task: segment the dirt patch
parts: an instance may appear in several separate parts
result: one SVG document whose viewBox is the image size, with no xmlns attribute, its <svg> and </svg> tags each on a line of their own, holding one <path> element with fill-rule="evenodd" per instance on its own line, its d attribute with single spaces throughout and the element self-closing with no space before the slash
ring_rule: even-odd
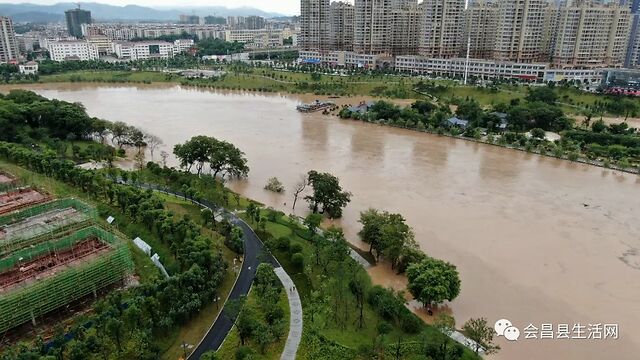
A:
<svg viewBox="0 0 640 360">
<path fill-rule="evenodd" d="M 14 211 L 33 205 L 42 203 L 48 201 L 49 197 L 31 188 L 25 188 L 0 194 L 0 215 Z"/>
<path fill-rule="evenodd" d="M 101 253 L 109 250 L 109 246 L 105 243 L 94 237 L 92 237 L 76 244 L 72 247 L 58 252 L 53 252 L 25 262 L 18 265 L 7 271 L 0 273 L 0 293 L 11 290 L 19 284 L 23 285 L 27 282 L 38 280 L 55 275 L 62 267 L 77 265 L 78 262 Z"/>
<path fill-rule="evenodd" d="M 13 176 L 12 176 L 4 172 L 0 172 L 0 184 L 11 184 L 17 181 L 16 180 Z"/>
</svg>

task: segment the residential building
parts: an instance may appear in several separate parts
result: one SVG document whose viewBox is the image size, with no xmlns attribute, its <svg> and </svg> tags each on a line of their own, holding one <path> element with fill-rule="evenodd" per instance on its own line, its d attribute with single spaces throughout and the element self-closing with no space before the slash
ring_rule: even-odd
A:
<svg viewBox="0 0 640 360">
<path fill-rule="evenodd" d="M 224 32 L 224 40 L 230 42 L 239 42 L 244 43 L 247 48 L 260 48 L 283 47 L 283 31 L 279 30 L 272 30 L 262 29 L 260 30 L 228 30 Z"/>
<path fill-rule="evenodd" d="M 543 45 L 545 18 L 547 7 L 551 6 L 549 2 L 545 0 L 498 0 L 498 10 L 495 45 L 492 57 L 496 60 L 503 61 L 526 62 L 536 62 L 549 56 L 543 52 Z"/>
<path fill-rule="evenodd" d="M 192 24 L 197 25 L 201 23 L 200 21 L 201 21 L 200 17 L 195 15 L 180 15 L 179 18 L 179 22 L 182 24 Z"/>
<path fill-rule="evenodd" d="M 390 38 L 392 34 L 391 24 L 388 18 L 395 0 L 355 0 L 355 16 L 354 49 L 356 52 L 370 54 L 379 54 L 390 53 Z"/>
<path fill-rule="evenodd" d="M 341 1 L 337 1 L 330 4 L 330 28 L 331 48 L 334 50 L 338 50 L 349 51 L 353 49 L 354 33 L 354 27 L 355 7 L 351 4 Z"/>
<path fill-rule="evenodd" d="M 249 16 L 245 18 L 245 19 L 243 28 L 249 30 L 255 30 L 264 29 L 266 26 L 266 21 L 263 17 L 257 16 Z"/>
<path fill-rule="evenodd" d="M 169 42 L 159 41 L 143 41 L 139 42 L 113 42 L 113 52 L 118 58 L 135 61 L 136 60 L 159 59 L 166 59 L 174 57 L 174 44 Z"/>
<path fill-rule="evenodd" d="M 631 21 L 632 23 L 630 32 L 629 41 L 627 47 L 627 53 L 625 59 L 625 67 L 630 68 L 636 68 L 640 67 L 640 0 L 634 0 L 629 4 L 625 5 L 630 5 L 631 15 Z"/>
<path fill-rule="evenodd" d="M 420 43 L 420 30 L 422 25 L 423 9 L 418 5 L 417 0 L 407 1 L 400 1 L 396 0 L 396 5 L 393 6 L 389 14 L 389 20 L 391 27 L 391 34 L 389 48 L 389 53 L 393 55 L 406 55 L 417 54 Z"/>
<path fill-rule="evenodd" d="M 319 50 L 324 51 L 329 50 L 331 46 L 330 33 L 330 0 L 301 0 L 301 14 L 300 18 L 301 26 L 301 30 L 299 38 L 300 47 L 305 50 Z"/>
<path fill-rule="evenodd" d="M 98 49 L 99 55 L 107 55 L 111 53 L 112 49 L 112 41 L 107 36 L 103 35 L 92 35 L 85 38 L 90 43 L 95 45 Z"/>
<path fill-rule="evenodd" d="M 90 11 L 80 9 L 79 7 L 75 9 L 67 10 L 65 13 L 67 28 L 68 33 L 72 36 L 78 38 L 82 38 L 82 24 L 89 24 L 92 22 L 91 13 Z"/>
<path fill-rule="evenodd" d="M 460 55 L 466 58 L 467 50 L 467 44 L 469 44 L 469 55 L 471 58 L 490 59 L 494 50 L 496 37 L 498 9 L 496 1 L 487 0 L 477 0 L 465 11 L 463 35 L 460 45 Z"/>
<path fill-rule="evenodd" d="M 30 32 L 28 33 L 20 34 L 16 34 L 16 40 L 18 44 L 18 48 L 20 53 L 24 53 L 31 52 L 37 49 L 39 45 L 39 38 L 36 32 Z"/>
<path fill-rule="evenodd" d="M 420 55 L 429 57 L 448 58 L 455 57 L 459 55 L 462 42 L 464 18 L 465 0 L 424 0 L 422 4 L 423 15 L 422 18 L 422 25 L 420 31 Z"/>
<path fill-rule="evenodd" d="M 195 44 L 194 40 L 192 39 L 178 39 L 174 41 L 174 52 L 177 53 L 181 53 L 186 52 L 192 48 Z"/>
<path fill-rule="evenodd" d="M 615 4 L 596 5 L 590 1 L 572 1 L 568 4 L 560 8 L 559 12 L 557 32 L 552 59 L 555 66 L 566 67 L 584 66 L 591 67 L 619 67 L 623 65 L 627 54 L 631 24 L 631 13 L 629 8 Z"/>
<path fill-rule="evenodd" d="M 4 63 L 15 62 L 19 57 L 18 45 L 14 29 L 12 20 L 8 17 L 0 17 L 0 63 Z"/>
<path fill-rule="evenodd" d="M 20 64 L 19 66 L 19 70 L 20 74 L 29 75 L 34 75 L 38 73 L 38 63 L 33 61 L 31 61 L 24 64 Z"/>
<path fill-rule="evenodd" d="M 99 58 L 98 46 L 85 40 L 64 40 L 62 41 L 54 41 L 48 43 L 48 49 L 50 54 L 51 60 L 60 62 L 62 61 L 81 60 L 79 61 L 96 60 Z"/>
<path fill-rule="evenodd" d="M 224 31 L 222 26 L 218 25 L 201 25 L 179 24 L 129 24 L 125 25 L 121 24 L 92 24 L 83 26 L 83 34 L 101 34 L 106 36 L 111 40 L 127 41 L 138 38 L 147 38 L 151 39 L 163 36 L 179 36 L 185 33 L 191 35 L 196 36 L 200 39 L 211 38 L 224 38 Z"/>
</svg>

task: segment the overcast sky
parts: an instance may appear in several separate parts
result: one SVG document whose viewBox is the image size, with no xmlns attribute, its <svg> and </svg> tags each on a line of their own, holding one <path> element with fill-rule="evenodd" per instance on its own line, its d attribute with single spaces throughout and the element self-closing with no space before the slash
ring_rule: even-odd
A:
<svg viewBox="0 0 640 360">
<path fill-rule="evenodd" d="M 219 5 L 231 8 L 244 6 L 253 7 L 267 11 L 280 13 L 290 15 L 299 14 L 300 0 L 83 0 L 86 2 L 96 2 L 119 6 L 131 4 L 154 7 L 169 7 L 192 6 L 212 6 Z M 73 2 L 73 0 L 25 0 L 0 0 L 0 3 L 20 3 L 25 2 L 48 5 L 63 2 Z"/>
</svg>

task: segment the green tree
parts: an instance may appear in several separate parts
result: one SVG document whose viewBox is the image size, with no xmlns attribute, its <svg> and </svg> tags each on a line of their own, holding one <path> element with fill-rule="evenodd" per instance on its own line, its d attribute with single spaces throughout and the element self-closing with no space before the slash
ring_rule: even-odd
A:
<svg viewBox="0 0 640 360">
<path fill-rule="evenodd" d="M 340 218 L 342 215 L 342 210 L 350 201 L 351 197 L 351 193 L 342 191 L 338 178 L 328 173 L 319 173 L 316 171 L 310 171 L 308 174 L 308 180 L 313 189 L 313 194 L 304 198 L 310 203 L 310 207 L 314 213 L 327 213 L 332 218 Z"/>
<path fill-rule="evenodd" d="M 409 282 L 408 288 L 415 299 L 421 302 L 426 306 L 433 304 L 439 304 L 446 300 L 451 301 L 459 295 L 460 289 L 460 282 L 459 275 L 455 266 L 442 260 L 428 257 L 419 263 L 414 264 L 408 267 L 407 274 Z"/>
<path fill-rule="evenodd" d="M 501 348 L 493 342 L 495 331 L 487 322 L 485 318 L 476 319 L 472 318 L 463 325 L 463 332 L 467 337 L 475 342 L 474 351 L 477 355 L 482 348 L 486 354 L 494 354 Z"/>
<path fill-rule="evenodd" d="M 542 102 L 548 104 L 553 105 L 558 99 L 556 92 L 551 88 L 547 86 L 541 86 L 537 87 L 529 87 L 528 93 L 525 99 L 529 102 Z"/>
<path fill-rule="evenodd" d="M 308 228 L 310 235 L 313 236 L 316 234 L 319 227 L 322 222 L 322 216 L 316 213 L 311 213 L 305 217 L 304 222 L 303 220 L 304 225 Z"/>
</svg>

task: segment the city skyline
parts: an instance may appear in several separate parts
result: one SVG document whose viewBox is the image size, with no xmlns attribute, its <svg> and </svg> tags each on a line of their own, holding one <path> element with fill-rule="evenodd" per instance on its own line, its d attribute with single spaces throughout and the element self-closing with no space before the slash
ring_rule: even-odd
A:
<svg viewBox="0 0 640 360">
<path fill-rule="evenodd" d="M 284 15 L 299 15 L 300 11 L 300 5 L 299 0 L 280 0 L 276 2 L 266 2 L 262 0 L 239 0 L 231 3 L 227 0 L 188 0 L 184 1 L 166 0 L 111 0 L 107 1 L 103 0 L 85 1 L 89 3 L 97 3 L 118 6 L 135 5 L 149 7 L 159 9 L 178 9 L 190 7 L 224 6 L 230 9 L 246 7 L 250 7 L 265 11 L 280 13 Z M 62 0 L 33 0 L 24 2 L 22 1 L 12 1 L 0 0 L 0 4 L 22 4 L 27 3 L 41 5 L 52 5 L 67 2 Z M 347 2 L 353 3 L 353 0 Z"/>
</svg>

